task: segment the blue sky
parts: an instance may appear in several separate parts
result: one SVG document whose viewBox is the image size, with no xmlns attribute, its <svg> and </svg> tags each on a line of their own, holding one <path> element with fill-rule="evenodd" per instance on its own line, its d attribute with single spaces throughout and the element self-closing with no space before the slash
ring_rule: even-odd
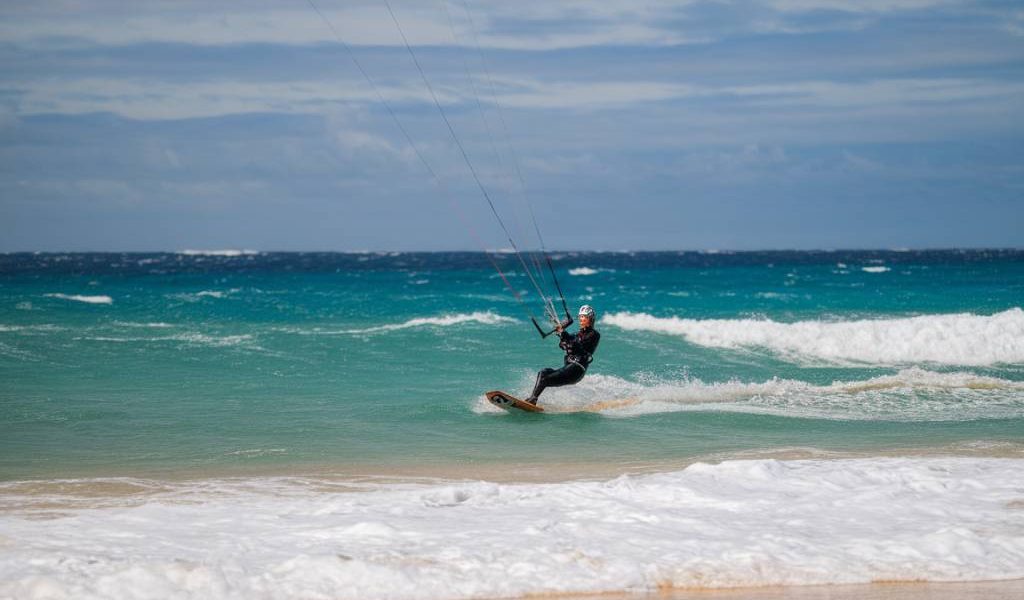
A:
<svg viewBox="0 0 1024 600">
<path fill-rule="evenodd" d="M 1024 6 L 1018 1 L 895 0 L 631 1 L 391 1 L 393 7 L 483 183 L 521 246 L 536 246 L 526 207 L 533 205 L 548 246 L 558 250 L 987 247 L 1024 246 Z M 403 46 L 383 1 L 313 0 L 358 58 L 442 182 L 436 185 L 336 36 L 305 0 L 245 2 L 59 0 L 0 5 L 0 250 L 160 250 L 234 248 L 269 250 L 428 250 L 498 248 L 508 246 Z"/>
</svg>

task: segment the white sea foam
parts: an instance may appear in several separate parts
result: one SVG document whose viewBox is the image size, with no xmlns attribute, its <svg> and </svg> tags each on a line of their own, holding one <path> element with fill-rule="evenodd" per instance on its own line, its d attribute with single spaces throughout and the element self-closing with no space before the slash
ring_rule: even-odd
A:
<svg viewBox="0 0 1024 600">
<path fill-rule="evenodd" d="M 127 337 L 113 336 L 85 336 L 73 338 L 77 340 L 82 339 L 92 341 L 96 341 L 120 343 L 129 343 L 142 342 L 146 343 L 159 342 L 181 342 L 189 345 L 213 347 L 226 347 L 247 346 L 253 349 L 262 349 L 252 345 L 254 338 L 251 334 L 219 336 L 195 332 L 185 332 L 180 334 L 165 336 Z"/>
<path fill-rule="evenodd" d="M 157 329 L 173 328 L 175 325 L 163 322 L 135 322 L 115 321 L 114 324 L 121 327 L 138 328 L 159 328 Z"/>
<path fill-rule="evenodd" d="M 232 257 L 255 255 L 261 254 L 258 250 L 240 249 L 203 250 L 201 249 L 186 249 L 178 252 L 178 254 L 189 256 L 209 256 Z"/>
<path fill-rule="evenodd" d="M 44 295 L 47 297 L 51 297 L 65 300 L 74 301 L 92 304 L 104 304 L 108 305 L 113 303 L 112 297 L 105 295 L 93 295 L 89 296 L 83 295 L 71 295 L 60 293 L 50 293 Z"/>
<path fill-rule="evenodd" d="M 862 267 L 862 271 L 869 273 L 880 273 L 889 272 L 891 269 L 885 266 L 866 266 Z"/>
<path fill-rule="evenodd" d="M 677 472 L 550 484 L 507 484 L 437 481 L 425 484 L 361 484 L 357 487 L 308 479 L 241 479 L 187 483 L 113 481 L 139 490 L 117 502 L 83 493 L 83 498 L 18 491 L 38 484 L 0 483 L 5 509 L 0 515 L 0 596 L 18 598 L 346 598 L 443 599 L 693 588 L 910 581 L 998 580 L 1024 577 L 1024 522 L 1022 518 L 1024 460 L 985 458 L 878 458 L 831 460 L 750 460 L 694 465 Z"/>
<path fill-rule="evenodd" d="M 793 294 L 774 292 L 755 292 L 755 297 L 763 299 L 773 299 L 786 300 L 791 299 L 796 296 Z"/>
<path fill-rule="evenodd" d="M 314 329 L 310 330 L 294 330 L 295 333 L 306 335 L 337 335 L 341 334 L 360 335 L 373 334 L 428 326 L 445 327 L 460 325 L 468 323 L 476 323 L 488 325 L 503 323 L 515 323 L 515 320 L 489 311 L 485 312 L 476 311 L 471 313 L 464 313 L 450 314 L 432 317 L 418 317 L 399 323 L 366 328 L 335 330 Z"/>
<path fill-rule="evenodd" d="M 583 267 L 575 268 L 569 269 L 568 274 L 575 276 L 585 276 L 594 275 L 603 272 L 614 272 L 614 269 Z"/>
<path fill-rule="evenodd" d="M 6 357 L 20 360 L 37 361 L 40 357 L 36 354 L 2 342 L 0 342 L 0 357 Z"/>
<path fill-rule="evenodd" d="M 253 341 L 254 337 L 248 334 L 239 335 L 217 336 L 194 332 L 169 337 L 169 339 L 185 342 L 192 344 L 215 347 L 232 347 L 247 344 Z"/>
<path fill-rule="evenodd" d="M 682 336 L 692 343 L 704 346 L 722 348 L 762 347 L 777 351 L 782 357 L 798 360 L 814 359 L 828 361 L 885 364 L 932 363 L 956 365 L 984 365 L 1024 363 L 1024 311 L 1019 307 L 991 315 L 978 315 L 969 313 L 930 315 L 914 317 L 844 321 L 804 321 L 789 323 L 752 319 L 687 319 L 675 317 L 662 318 L 643 313 L 615 313 L 605 316 L 603 322 L 626 330 L 658 332 Z"/>
<path fill-rule="evenodd" d="M 287 454 L 287 449 L 283 448 L 256 448 L 254 449 L 249 449 L 225 452 L 225 454 L 232 456 L 239 456 L 247 458 L 252 458 L 273 455 Z"/>
<path fill-rule="evenodd" d="M 241 291 L 241 288 L 232 288 L 225 290 L 203 290 L 198 292 L 188 293 L 178 293 L 168 295 L 170 297 L 192 303 L 201 301 L 204 298 L 208 298 L 221 299 L 226 298 Z"/>
<path fill-rule="evenodd" d="M 57 332 L 66 330 L 64 329 L 66 328 L 51 324 L 17 325 L 8 325 L 0 324 L 0 332 L 17 332 L 30 334 L 43 333 L 45 334 Z"/>
<path fill-rule="evenodd" d="M 591 374 L 576 386 L 546 389 L 540 404 L 550 413 L 594 412 L 609 417 L 627 418 L 651 414 L 686 411 L 718 411 L 776 415 L 790 417 L 841 420 L 934 421 L 960 421 L 986 419 L 1024 418 L 1024 383 L 964 372 L 942 373 L 913 368 L 865 380 L 837 381 L 825 386 L 801 381 L 775 378 L 760 382 L 731 381 L 710 383 L 691 378 L 676 380 L 629 380 L 604 374 Z M 504 413 L 480 397 L 472 409 L 479 413 Z M 529 389 L 533 380 L 525 376 L 518 388 Z"/>
</svg>

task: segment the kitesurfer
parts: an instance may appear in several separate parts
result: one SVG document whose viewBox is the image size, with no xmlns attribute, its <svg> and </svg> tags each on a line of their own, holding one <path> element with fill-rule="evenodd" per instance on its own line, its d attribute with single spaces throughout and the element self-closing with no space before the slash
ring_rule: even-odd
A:
<svg viewBox="0 0 1024 600">
<path fill-rule="evenodd" d="M 536 406 L 540 394 L 548 387 L 556 387 L 575 384 L 582 380 L 591 361 L 600 339 L 600 334 L 594 329 L 595 311 L 590 305 L 582 305 L 578 311 L 579 331 L 574 335 L 569 333 L 560 326 L 556 327 L 560 337 L 559 346 L 566 352 L 562 368 L 545 368 L 538 373 L 533 391 L 526 401 Z"/>
</svg>

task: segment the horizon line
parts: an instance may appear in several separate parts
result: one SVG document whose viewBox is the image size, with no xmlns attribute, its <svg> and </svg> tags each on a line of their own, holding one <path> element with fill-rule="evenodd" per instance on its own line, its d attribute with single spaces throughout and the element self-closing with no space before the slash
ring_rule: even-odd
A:
<svg viewBox="0 0 1024 600">
<path fill-rule="evenodd" d="M 280 249 L 260 250 L 248 248 L 227 248 L 191 249 L 168 250 L 8 250 L 0 251 L 2 255 L 25 254 L 39 255 L 44 254 L 176 254 L 188 256 L 215 256 L 232 257 L 271 254 L 347 254 L 361 255 L 370 254 L 436 254 L 453 253 L 502 255 L 516 253 L 513 249 L 417 249 L 408 250 L 382 249 L 339 250 L 335 249 L 284 250 Z M 696 253 L 700 254 L 778 252 L 883 252 L 900 253 L 904 252 L 983 251 L 1024 251 L 1024 246 L 923 246 L 919 247 L 893 247 L 889 248 L 871 247 L 809 248 L 767 248 L 745 249 L 717 248 L 689 249 L 563 249 L 524 249 L 520 253 L 600 253 L 613 254 Z"/>
</svg>

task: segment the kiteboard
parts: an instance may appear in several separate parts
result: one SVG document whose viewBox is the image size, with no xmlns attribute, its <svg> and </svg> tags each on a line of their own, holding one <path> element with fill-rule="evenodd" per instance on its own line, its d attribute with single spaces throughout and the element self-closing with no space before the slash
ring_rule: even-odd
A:
<svg viewBox="0 0 1024 600">
<path fill-rule="evenodd" d="M 486 392 L 485 395 L 490 403 L 505 410 L 517 409 L 529 412 L 544 412 L 543 408 L 519 399 L 502 391 L 497 390 Z"/>
</svg>

